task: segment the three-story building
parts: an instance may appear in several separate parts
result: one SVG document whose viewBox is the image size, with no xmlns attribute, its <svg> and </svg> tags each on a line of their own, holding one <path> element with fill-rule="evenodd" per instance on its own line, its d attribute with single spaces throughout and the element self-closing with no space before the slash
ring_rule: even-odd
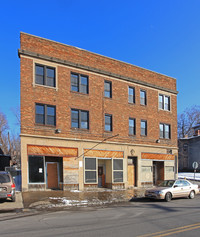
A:
<svg viewBox="0 0 200 237">
<path fill-rule="evenodd" d="M 81 49 L 21 32 L 21 45 L 19 51 L 21 66 L 21 146 L 22 184 L 22 190 L 69 189 L 73 188 L 82 190 L 86 188 L 130 188 L 136 186 L 148 186 L 161 180 L 175 178 L 177 173 L 177 100 L 176 79 L 123 62 Z"/>
</svg>

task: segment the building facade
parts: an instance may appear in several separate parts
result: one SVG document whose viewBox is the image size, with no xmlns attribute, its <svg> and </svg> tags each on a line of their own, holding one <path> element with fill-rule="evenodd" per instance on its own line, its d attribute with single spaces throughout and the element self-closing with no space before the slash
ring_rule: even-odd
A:
<svg viewBox="0 0 200 237">
<path fill-rule="evenodd" d="M 197 170 L 199 171 L 200 167 L 200 124 L 197 125 L 193 127 L 194 131 L 194 132 L 193 136 L 189 137 L 182 138 L 178 140 L 178 145 L 179 149 L 178 154 L 178 165 L 179 171 L 194 171 L 194 169 L 192 165 L 195 162 L 199 163 L 197 164 L 199 165 Z"/>
<path fill-rule="evenodd" d="M 21 45 L 18 51 L 21 63 L 21 144 L 22 190 L 70 189 L 105 188 L 128 188 L 152 185 L 160 180 L 174 178 L 177 174 L 177 100 L 176 79 L 107 57 L 74 47 L 24 33 L 20 34 Z"/>
</svg>

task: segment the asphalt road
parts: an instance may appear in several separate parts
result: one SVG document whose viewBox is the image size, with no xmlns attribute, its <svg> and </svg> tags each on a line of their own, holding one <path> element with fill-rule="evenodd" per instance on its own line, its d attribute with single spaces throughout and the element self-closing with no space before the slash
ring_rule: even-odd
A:
<svg viewBox="0 0 200 237">
<path fill-rule="evenodd" d="M 85 208 L 47 213 L 44 212 L 37 215 L 23 217 L 6 220 L 0 222 L 0 236 L 18 236 L 22 237 L 29 236 L 35 236 L 39 237 L 48 236 L 48 237 L 55 236 L 72 236 L 74 237 L 79 236 L 83 237 L 104 236 L 122 237 L 129 236 L 133 237 L 138 236 L 148 237 L 153 236 L 200 236 L 200 194 L 193 199 L 177 199 L 167 203 L 164 201 L 149 201 L 142 199 L 138 199 L 132 202 L 110 206 L 105 208 Z"/>
</svg>

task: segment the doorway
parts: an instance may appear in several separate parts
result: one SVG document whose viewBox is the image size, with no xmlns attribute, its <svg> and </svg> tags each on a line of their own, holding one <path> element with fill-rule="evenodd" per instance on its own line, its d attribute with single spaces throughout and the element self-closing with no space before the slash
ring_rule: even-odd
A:
<svg viewBox="0 0 200 237">
<path fill-rule="evenodd" d="M 137 157 L 128 157 L 128 184 L 131 186 L 137 187 Z"/>
<path fill-rule="evenodd" d="M 98 187 L 100 188 L 105 187 L 105 179 L 104 170 L 103 166 L 98 166 Z"/>
<path fill-rule="evenodd" d="M 58 179 L 58 172 L 59 174 L 58 169 L 59 167 L 57 162 L 47 162 L 46 164 L 46 168 L 47 184 L 47 188 L 50 189 L 57 189 L 59 188 Z"/>
<path fill-rule="evenodd" d="M 156 185 L 160 182 L 164 180 L 164 162 L 162 161 L 154 161 L 153 164 L 153 184 Z"/>
</svg>

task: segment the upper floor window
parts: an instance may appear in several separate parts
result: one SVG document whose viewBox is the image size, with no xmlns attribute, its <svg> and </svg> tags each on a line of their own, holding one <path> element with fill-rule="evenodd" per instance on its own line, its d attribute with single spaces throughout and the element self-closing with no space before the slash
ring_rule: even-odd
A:
<svg viewBox="0 0 200 237">
<path fill-rule="evenodd" d="M 74 73 L 71 73 L 71 90 L 76 92 L 85 93 L 83 94 L 88 94 L 88 76 L 83 75 Z"/>
<path fill-rule="evenodd" d="M 166 139 L 170 139 L 170 126 L 171 125 L 167 124 L 160 123 L 159 127 L 160 131 L 160 138 Z"/>
<path fill-rule="evenodd" d="M 135 135 L 135 119 L 133 118 L 129 118 L 129 135 Z"/>
<path fill-rule="evenodd" d="M 147 121 L 145 120 L 141 120 L 141 135 L 143 136 L 147 136 Z"/>
<path fill-rule="evenodd" d="M 89 113 L 88 111 L 73 109 L 71 109 L 71 127 L 74 128 L 89 129 Z"/>
<path fill-rule="evenodd" d="M 133 87 L 129 87 L 128 90 L 128 102 L 131 103 L 135 103 L 135 89 Z"/>
<path fill-rule="evenodd" d="M 47 66 L 36 64 L 35 67 L 35 83 L 37 84 L 44 85 L 52 87 L 56 87 L 55 68 Z"/>
<path fill-rule="evenodd" d="M 166 95 L 159 94 L 159 109 L 167 110 L 170 111 L 170 97 L 168 96 L 164 96 Z"/>
<path fill-rule="evenodd" d="M 105 114 L 105 131 L 112 131 L 112 115 L 108 114 Z"/>
<path fill-rule="evenodd" d="M 109 81 L 104 81 L 104 95 L 105 97 L 112 98 L 112 83 Z"/>
<path fill-rule="evenodd" d="M 140 90 L 140 104 L 142 105 L 146 105 L 147 104 L 146 91 L 144 90 Z"/>
<path fill-rule="evenodd" d="M 35 107 L 35 121 L 37 124 L 50 125 L 55 126 L 56 124 L 56 107 L 51 105 L 40 104 L 36 104 Z"/>
</svg>

